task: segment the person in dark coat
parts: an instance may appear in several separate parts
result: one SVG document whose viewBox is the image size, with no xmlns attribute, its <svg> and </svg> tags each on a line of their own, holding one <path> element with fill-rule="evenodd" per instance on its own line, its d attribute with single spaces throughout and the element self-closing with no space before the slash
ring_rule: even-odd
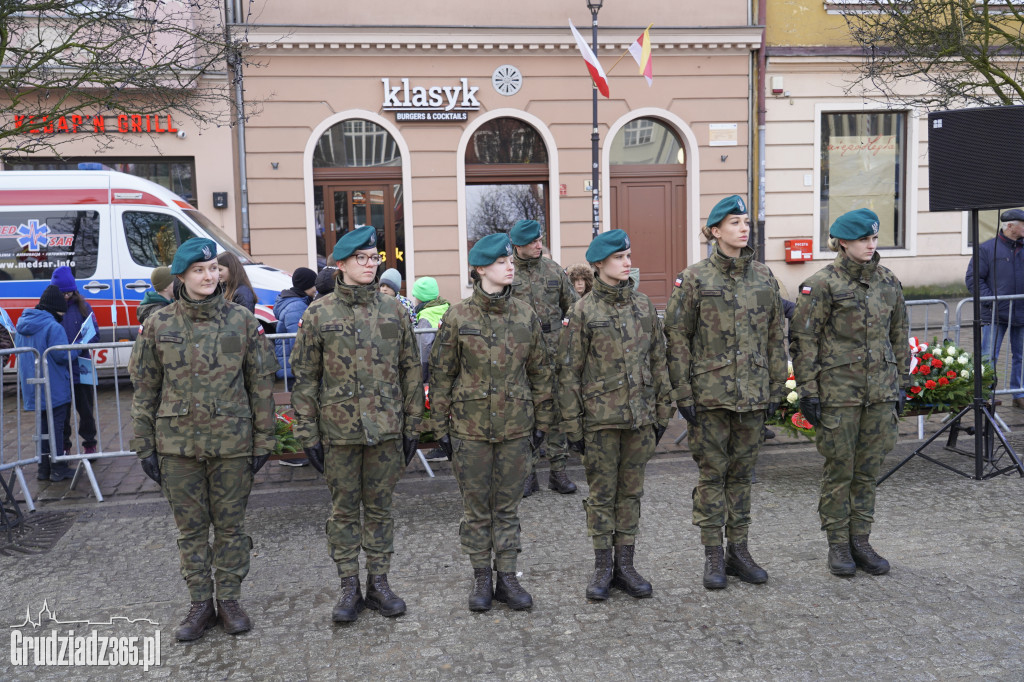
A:
<svg viewBox="0 0 1024 682">
<path fill-rule="evenodd" d="M 239 260 L 233 253 L 225 251 L 220 253 L 217 258 L 221 281 L 224 288 L 224 299 L 243 306 L 251 313 L 254 313 L 257 297 L 245 271 L 244 267 Z"/>
<path fill-rule="evenodd" d="M 55 270 L 51 278 L 51 284 L 57 286 L 67 302 L 67 311 L 63 317 L 62 323 L 67 335 L 68 343 L 74 343 L 80 336 L 83 324 L 93 313 L 91 306 L 83 298 L 77 288 L 76 280 L 69 266 L 61 266 Z M 81 383 L 80 367 L 76 359 L 69 369 L 73 382 L 74 404 L 78 417 L 78 434 L 82 441 L 83 453 L 92 454 L 97 453 L 97 427 L 95 417 L 95 403 L 93 389 L 91 385 Z M 67 418 L 62 427 L 64 452 L 71 452 L 71 438 L 74 418 L 69 409 Z M 91 360 L 91 352 L 83 349 L 77 356 Z"/>
<path fill-rule="evenodd" d="M 994 238 L 982 243 L 979 247 L 978 260 L 978 282 L 980 296 L 1009 296 L 1024 293 L 1024 210 L 1014 209 L 1002 212 L 1000 219 L 1004 225 Z M 1024 409 L 1024 391 L 1022 387 L 1022 373 L 1024 369 L 1024 300 L 998 302 L 998 311 L 993 321 L 992 303 L 983 304 L 981 312 L 983 353 L 991 359 L 993 366 L 997 364 L 1003 339 L 1008 327 L 1010 332 L 1011 367 L 1010 386 L 1013 391 L 1013 405 L 1019 409 Z M 974 294 L 974 262 L 972 258 L 968 263 L 965 280 L 968 290 Z"/>
<path fill-rule="evenodd" d="M 137 309 L 137 316 L 140 326 L 154 312 L 172 303 L 175 298 L 175 284 L 178 280 L 171 274 L 169 266 L 161 266 L 152 270 L 151 277 L 152 290 L 147 290 Z"/>
<path fill-rule="evenodd" d="M 292 276 L 292 287 L 281 291 L 274 304 L 274 314 L 277 319 L 276 334 L 297 333 L 302 316 L 316 293 L 315 283 L 317 275 L 312 269 L 301 267 L 295 270 Z M 290 364 L 291 349 L 294 343 L 294 339 L 275 339 L 275 352 L 281 369 L 277 370 L 277 378 L 294 379 Z"/>
</svg>

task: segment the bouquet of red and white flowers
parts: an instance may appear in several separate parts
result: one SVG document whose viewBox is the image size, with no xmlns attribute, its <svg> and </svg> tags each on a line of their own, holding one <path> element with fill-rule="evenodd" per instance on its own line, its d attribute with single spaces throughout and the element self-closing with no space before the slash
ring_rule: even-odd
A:
<svg viewBox="0 0 1024 682">
<path fill-rule="evenodd" d="M 910 373 L 911 383 L 907 397 L 906 410 L 925 410 L 956 413 L 973 402 L 974 395 L 974 362 L 971 354 L 947 340 L 940 343 L 936 338 L 930 346 L 911 336 L 910 347 L 912 356 Z M 986 395 L 990 395 L 995 371 L 990 362 L 985 358 L 982 363 L 982 385 Z"/>
<path fill-rule="evenodd" d="M 786 402 L 781 405 L 777 413 L 769 417 L 765 423 L 769 426 L 778 426 L 790 435 L 795 436 L 799 435 L 810 439 L 814 437 L 814 428 L 803 416 L 799 411 L 799 395 L 796 389 L 796 382 L 792 363 L 788 364 L 789 375 L 785 385 L 789 392 L 786 397 Z"/>
</svg>

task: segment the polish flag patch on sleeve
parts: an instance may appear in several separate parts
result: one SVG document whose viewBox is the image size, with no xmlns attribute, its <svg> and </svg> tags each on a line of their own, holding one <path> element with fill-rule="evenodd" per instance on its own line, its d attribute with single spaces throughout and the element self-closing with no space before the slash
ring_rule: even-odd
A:
<svg viewBox="0 0 1024 682">
<path fill-rule="evenodd" d="M 263 335 L 265 332 L 262 326 L 263 325 L 259 325 L 257 329 L 258 336 L 259 335 Z"/>
<path fill-rule="evenodd" d="M 676 278 L 674 284 L 677 287 L 681 287 L 682 283 L 682 279 L 680 278 Z"/>
<path fill-rule="evenodd" d="M 813 289 L 809 286 L 805 286 L 807 285 L 801 287 L 801 294 L 806 295 L 807 295 L 811 294 L 812 290 Z"/>
<path fill-rule="evenodd" d="M 301 328 L 302 326 L 302 319 L 300 319 L 298 323 L 298 327 Z"/>
</svg>

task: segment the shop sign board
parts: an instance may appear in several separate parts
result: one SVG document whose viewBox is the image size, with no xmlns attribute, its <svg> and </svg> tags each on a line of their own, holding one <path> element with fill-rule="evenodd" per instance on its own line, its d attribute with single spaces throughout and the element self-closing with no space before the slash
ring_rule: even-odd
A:
<svg viewBox="0 0 1024 682">
<path fill-rule="evenodd" d="M 390 78 L 382 78 L 383 91 L 382 110 L 395 112 L 396 121 L 404 122 L 409 121 L 428 122 L 447 121 L 467 121 L 469 111 L 478 111 L 481 106 L 476 96 L 479 87 L 469 85 L 467 78 L 460 78 L 457 85 L 449 85 L 411 86 L 409 78 L 400 78 L 394 86 Z"/>
</svg>

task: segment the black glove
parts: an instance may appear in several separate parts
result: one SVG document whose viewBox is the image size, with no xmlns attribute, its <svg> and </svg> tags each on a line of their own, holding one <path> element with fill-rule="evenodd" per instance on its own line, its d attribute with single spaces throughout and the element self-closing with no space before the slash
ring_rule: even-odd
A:
<svg viewBox="0 0 1024 682">
<path fill-rule="evenodd" d="M 439 439 L 438 440 L 438 446 L 444 453 L 447 459 L 451 462 L 453 455 L 453 446 L 450 438 L 448 434 L 446 434 Z"/>
<path fill-rule="evenodd" d="M 265 465 L 268 460 L 270 455 L 253 456 L 250 463 L 254 475 Z"/>
<path fill-rule="evenodd" d="M 569 448 L 577 453 L 582 457 L 585 453 L 585 441 L 582 439 L 575 441 L 570 439 L 568 440 Z"/>
<path fill-rule="evenodd" d="M 666 431 L 666 427 L 656 423 L 653 425 L 656 441 L 656 447 Z"/>
<path fill-rule="evenodd" d="M 532 434 L 531 439 L 531 447 L 535 450 L 540 447 L 543 441 L 545 436 L 545 432 L 535 429 Z"/>
<path fill-rule="evenodd" d="M 906 391 L 902 388 L 898 390 L 897 407 L 897 412 L 899 416 L 902 416 L 905 408 L 906 402 Z"/>
<path fill-rule="evenodd" d="M 140 464 L 145 474 L 159 485 L 161 485 L 161 481 L 162 479 L 159 467 L 158 459 L 158 455 L 154 453 L 154 454 L 140 460 Z"/>
<path fill-rule="evenodd" d="M 322 443 L 318 442 L 313 447 L 304 447 L 304 451 L 310 464 L 320 473 L 324 474 L 324 452 Z"/>
<path fill-rule="evenodd" d="M 779 411 L 780 403 L 776 401 L 770 401 L 767 406 L 765 413 L 765 418 L 770 419 Z"/>
<path fill-rule="evenodd" d="M 804 397 L 800 398 L 799 403 L 800 412 L 807 421 L 815 428 L 820 422 L 822 412 L 819 398 L 815 396 L 813 397 Z"/>
<path fill-rule="evenodd" d="M 403 448 L 405 459 L 405 464 L 407 467 L 416 454 L 418 446 L 418 437 L 410 438 L 403 436 Z"/>
<path fill-rule="evenodd" d="M 685 406 L 679 405 L 678 409 L 680 413 L 687 422 L 691 426 L 696 424 L 696 409 L 694 405 Z"/>
</svg>

